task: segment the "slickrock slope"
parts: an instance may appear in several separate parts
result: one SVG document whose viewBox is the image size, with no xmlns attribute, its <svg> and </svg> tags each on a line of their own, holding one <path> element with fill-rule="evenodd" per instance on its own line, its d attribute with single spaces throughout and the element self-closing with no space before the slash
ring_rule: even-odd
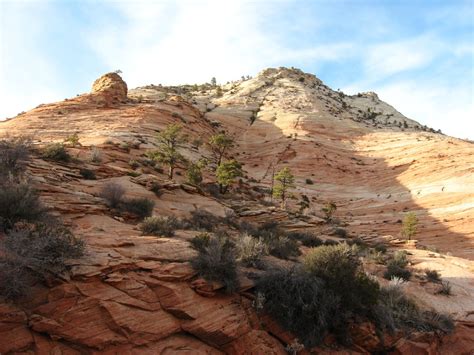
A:
<svg viewBox="0 0 474 355">
<path fill-rule="evenodd" d="M 6 122 L 0 122 L 0 136 L 31 135 L 37 148 L 53 141 L 62 141 L 76 133 L 80 144 L 67 148 L 76 161 L 61 164 L 43 160 L 37 154 L 28 166 L 28 173 L 41 193 L 41 199 L 88 243 L 86 256 L 71 263 L 71 270 L 60 280 L 52 280 L 48 286 L 38 284 L 30 295 L 16 304 L 0 303 L 0 353 L 213 354 L 286 354 L 285 345 L 295 338 L 254 311 L 250 290 L 253 284 L 245 270 L 240 270 L 241 288 L 235 295 L 224 294 L 220 285 L 210 284 L 198 278 L 187 261 L 195 254 L 189 243 L 195 231 L 178 231 L 172 239 L 143 236 L 134 221 L 112 214 L 98 195 L 101 187 L 112 181 L 126 187 L 127 197 L 148 197 L 156 202 L 153 214 L 182 216 L 199 207 L 222 217 L 229 210 L 235 210 L 242 220 L 253 222 L 278 219 L 289 229 L 311 229 L 330 239 L 330 231 L 322 222 L 321 205 L 333 199 L 339 207 L 336 214 L 351 236 L 359 236 L 370 242 L 382 240 L 396 247 L 404 247 L 397 242 L 404 211 L 415 211 L 420 219 L 418 243 L 453 255 L 412 249 L 413 268 L 434 268 L 453 284 L 453 296 L 441 298 L 417 279 L 406 284 L 407 291 L 437 309 L 450 313 L 460 321 L 454 333 L 441 338 L 431 334 L 393 335 L 384 345 L 396 354 L 469 354 L 473 349 L 474 281 L 474 144 L 428 131 L 415 122 L 408 119 L 370 93 L 352 97 L 331 90 L 315 77 L 294 69 L 266 69 L 253 79 L 224 85 L 221 98 L 210 85 L 198 90 L 183 87 L 169 88 L 156 86 L 129 90 L 118 74 L 107 74 L 94 83 L 93 92 L 58 103 L 46 104 Z M 165 175 L 143 164 L 137 170 L 140 174 L 131 173 L 130 160 L 142 161 L 144 152 L 155 147 L 154 135 L 168 124 L 182 123 L 190 141 L 204 139 L 223 129 L 231 133 L 237 144 L 229 155 L 245 163 L 246 178 L 242 184 L 243 192 L 230 199 L 216 199 L 184 183 L 182 173 L 169 182 Z M 264 206 L 259 188 L 270 186 L 272 171 L 288 165 L 297 177 L 295 197 L 287 209 L 294 209 L 304 193 L 312 204 L 303 219 L 274 206 Z M 368 354 L 382 349 L 373 328 L 354 327 L 352 353 Z M 182 153 L 194 161 L 208 149 L 189 144 Z M 97 180 L 83 180 L 79 168 L 95 170 Z M 317 350 L 321 354 L 341 354 L 350 351 L 325 347 Z M 94 150 L 100 150 L 100 162 L 89 162 Z M 161 190 L 159 198 L 150 190 L 157 184 Z"/>
<path fill-rule="evenodd" d="M 313 207 L 317 212 L 324 201 L 333 200 L 337 202 L 339 213 L 350 226 L 350 230 L 360 234 L 388 234 L 398 236 L 404 212 L 413 211 L 419 216 L 420 222 L 418 240 L 424 245 L 474 260 L 474 144 L 440 134 L 422 131 L 423 127 L 414 121 L 407 119 L 372 93 L 349 97 L 331 90 L 312 75 L 289 69 L 267 69 L 253 79 L 244 82 L 225 93 L 223 97 L 212 101 L 219 106 L 205 115 L 211 119 L 220 122 L 233 133 L 239 144 L 239 159 L 245 162 L 249 175 L 269 185 L 273 167 L 288 166 L 296 173 L 299 190 L 315 202 Z M 314 185 L 304 184 L 307 177 L 313 181 Z"/>
</svg>

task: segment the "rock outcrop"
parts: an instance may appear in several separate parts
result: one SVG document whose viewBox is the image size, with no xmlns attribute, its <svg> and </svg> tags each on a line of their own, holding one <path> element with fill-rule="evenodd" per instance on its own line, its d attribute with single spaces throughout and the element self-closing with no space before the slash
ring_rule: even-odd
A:
<svg viewBox="0 0 474 355">
<path fill-rule="evenodd" d="M 119 74 L 114 72 L 115 73 L 108 73 L 95 80 L 93 84 L 91 93 L 98 97 L 102 99 L 104 103 L 109 104 L 123 103 L 126 102 L 128 90 L 127 85 L 123 80 Z"/>
</svg>

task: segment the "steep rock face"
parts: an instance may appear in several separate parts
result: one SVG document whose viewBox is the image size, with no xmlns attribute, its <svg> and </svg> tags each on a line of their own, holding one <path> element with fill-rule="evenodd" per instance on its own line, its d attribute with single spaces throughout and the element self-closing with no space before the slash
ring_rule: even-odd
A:
<svg viewBox="0 0 474 355">
<path fill-rule="evenodd" d="M 213 90 L 188 96 L 184 93 L 168 95 L 151 88 L 140 92 L 144 100 L 126 100 L 126 91 L 115 76 L 99 81 L 93 93 L 59 103 L 44 105 L 0 125 L 0 135 L 32 135 L 38 148 L 51 141 L 62 141 L 74 133 L 78 134 L 80 144 L 66 148 L 80 162 L 56 163 L 35 157 L 29 164 L 28 173 L 41 193 L 42 201 L 64 220 L 88 244 L 86 257 L 70 262 L 71 271 L 47 287 L 39 284 L 30 296 L 14 305 L 0 302 L 0 353 L 40 353 L 261 354 L 286 354 L 285 345 L 295 343 L 295 337 L 254 309 L 249 291 L 252 286 L 245 269 L 240 271 L 241 288 L 237 294 L 227 296 L 218 284 L 209 284 L 198 277 L 187 262 L 196 254 L 188 242 L 198 231 L 178 231 L 172 239 L 140 235 L 136 223 L 112 214 L 98 195 L 101 187 L 112 181 L 126 188 L 126 197 L 146 197 L 155 200 L 154 215 L 189 216 L 190 211 L 201 208 L 220 216 L 232 208 L 247 222 L 280 221 L 290 229 L 311 229 L 324 238 L 332 238 L 322 222 L 320 207 L 328 200 L 337 201 L 337 215 L 351 235 L 370 241 L 396 241 L 404 211 L 415 210 L 420 217 L 419 242 L 468 258 L 473 258 L 473 178 L 474 158 L 471 143 L 413 128 L 418 124 L 408 121 L 409 128 L 357 116 L 344 103 L 362 108 L 370 105 L 393 114 L 376 96 L 363 94 L 353 100 L 329 89 L 316 77 L 296 70 L 276 68 L 266 70 L 254 79 L 228 85 L 222 97 L 216 97 Z M 173 181 L 144 163 L 143 153 L 155 147 L 154 135 L 171 123 L 180 123 L 191 141 L 204 140 L 223 129 L 234 135 L 237 145 L 229 154 L 243 162 L 249 179 L 242 182 L 245 195 L 219 200 L 185 184 L 184 170 Z M 421 250 L 413 250 L 412 267 L 437 269 L 453 286 L 453 295 L 444 299 L 417 279 L 407 283 L 406 290 L 433 307 L 463 320 L 452 335 L 440 337 L 430 333 L 388 337 L 385 347 L 399 353 L 442 354 L 468 354 L 473 348 L 473 323 L 474 264 L 468 260 Z M 255 191 L 270 186 L 272 170 L 288 165 L 297 177 L 296 200 L 289 202 L 289 209 L 295 209 L 303 193 L 309 197 L 311 206 L 304 219 L 295 218 L 276 206 L 267 207 L 260 203 L 262 195 Z M 321 354 L 370 353 L 382 348 L 373 328 L 364 325 L 351 330 L 355 343 L 351 349 L 325 347 L 314 350 Z M 182 152 L 191 161 L 208 154 L 207 147 L 188 144 Z M 83 180 L 78 170 L 85 167 L 96 172 L 97 180 Z M 90 162 L 92 149 L 100 150 L 100 163 Z M 132 172 L 130 160 L 140 161 L 140 167 Z M 91 99 L 97 96 L 111 98 L 107 101 Z M 159 186 L 159 198 L 150 189 Z M 314 180 L 314 185 L 305 183 L 307 178 Z"/>
</svg>

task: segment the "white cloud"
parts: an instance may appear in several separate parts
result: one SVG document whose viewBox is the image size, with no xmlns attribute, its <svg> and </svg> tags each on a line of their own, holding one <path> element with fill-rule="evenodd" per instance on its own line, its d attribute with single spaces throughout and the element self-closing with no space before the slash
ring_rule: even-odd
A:
<svg viewBox="0 0 474 355">
<path fill-rule="evenodd" d="M 463 41 L 450 43 L 433 33 L 421 35 L 417 37 L 389 42 L 384 42 L 372 45 L 370 52 L 358 54 L 363 66 L 362 80 L 343 86 L 343 90 L 347 93 L 353 94 L 365 91 L 375 91 L 379 97 L 406 116 L 432 128 L 441 129 L 444 133 L 461 138 L 474 139 L 474 99 L 474 86 L 471 80 L 474 73 L 472 68 L 471 73 L 465 72 L 463 68 L 457 68 L 455 62 L 464 58 L 472 58 L 472 47 Z M 437 60 L 437 66 L 430 65 Z"/>
<path fill-rule="evenodd" d="M 404 40 L 378 44 L 370 46 L 364 63 L 366 74 L 370 77 L 386 77 L 404 71 L 416 69 L 429 64 L 439 52 L 441 46 L 429 36 L 421 36 L 421 37 Z"/>
<path fill-rule="evenodd" d="M 473 138 L 474 130 L 474 104 L 472 98 L 474 94 L 473 90 L 463 86 L 459 87 L 446 87 L 442 88 L 416 82 L 412 81 L 406 81 L 402 82 L 388 84 L 377 89 L 380 98 L 393 106 L 404 115 L 430 127 L 437 129 L 441 129 L 444 133 L 461 138 Z"/>
<path fill-rule="evenodd" d="M 238 78 L 242 75 L 253 74 L 266 67 L 281 65 L 285 62 L 300 61 L 324 61 L 340 59 L 351 45 L 344 43 L 325 44 L 299 50 L 290 50 L 280 43 L 272 33 L 265 33 L 261 28 L 262 17 L 267 12 L 269 4 L 265 2 L 235 1 L 190 1 L 178 2 L 171 6 L 169 2 L 151 3 L 142 1 L 131 3 L 117 3 L 117 8 L 125 18 L 119 30 L 111 30 L 104 26 L 93 30 L 98 32 L 89 36 L 91 47 L 101 56 L 110 69 L 120 68 L 131 87 L 152 83 L 189 83 L 209 81 L 213 75 L 221 82 Z M 285 2 L 272 2 L 273 10 Z"/>
<path fill-rule="evenodd" d="M 473 56 L 473 47 L 467 38 L 445 39 L 435 30 L 395 40 L 376 42 L 381 39 L 398 37 L 396 23 L 383 11 L 377 14 L 378 21 L 373 21 L 373 12 L 356 15 L 359 24 L 370 24 L 370 31 L 357 32 L 347 42 L 345 35 L 333 38 L 332 26 L 339 20 L 328 15 L 332 11 L 320 12 L 326 16 L 315 18 L 316 7 L 308 6 L 308 13 L 300 6 L 298 15 L 287 13 L 299 5 L 289 0 L 255 1 L 190 0 L 174 1 L 131 0 L 123 1 L 105 1 L 91 8 L 90 3 L 75 3 L 86 21 L 78 22 L 81 42 L 88 43 L 84 51 L 90 61 L 86 66 L 72 55 L 62 64 L 45 44 L 50 40 L 51 32 L 69 36 L 63 25 L 54 24 L 54 31 L 46 31 L 64 8 L 55 11 L 57 3 L 45 1 L 9 2 L 7 6 L 0 0 L 1 59 L 0 86 L 0 118 L 13 115 L 42 103 L 60 100 L 67 96 L 63 76 L 70 82 L 79 80 L 63 67 L 74 66 L 93 76 L 104 70 L 121 70 L 130 88 L 152 83 L 174 84 L 207 82 L 213 75 L 221 82 L 237 79 L 242 75 L 253 74 L 267 67 L 286 65 L 305 67 L 328 78 L 337 77 L 338 85 L 347 92 L 376 91 L 384 100 L 409 117 L 453 135 L 474 138 L 474 130 L 471 123 L 473 115 L 473 72 L 466 72 L 466 68 L 456 69 L 456 65 Z M 351 68 L 351 77 L 357 76 L 361 79 L 344 85 L 345 78 L 337 73 L 337 65 L 341 65 L 341 73 Z M 318 72 L 329 67 L 330 72 Z M 15 11 L 4 11 L 10 7 Z"/>
</svg>

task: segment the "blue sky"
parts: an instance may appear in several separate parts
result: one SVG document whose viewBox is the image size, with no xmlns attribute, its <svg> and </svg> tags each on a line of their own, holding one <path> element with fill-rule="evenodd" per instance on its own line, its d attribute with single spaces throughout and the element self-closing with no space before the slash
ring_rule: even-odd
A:
<svg viewBox="0 0 474 355">
<path fill-rule="evenodd" d="M 204 82 L 214 76 L 221 82 L 255 74 L 268 66 L 293 66 L 314 74 L 331 87 L 352 94 L 362 91 L 375 91 L 384 100 L 410 118 L 454 136 L 474 139 L 474 1 L 360 0 L 305 1 L 301 0 L 233 1 L 216 0 L 146 1 L 104 1 L 82 0 L 42 1 L 0 0 L 0 94 L 2 98 L 0 118 L 9 117 L 42 103 L 56 101 L 89 91 L 93 80 L 105 72 L 121 69 L 129 87 L 151 84 L 172 84 Z"/>
</svg>

